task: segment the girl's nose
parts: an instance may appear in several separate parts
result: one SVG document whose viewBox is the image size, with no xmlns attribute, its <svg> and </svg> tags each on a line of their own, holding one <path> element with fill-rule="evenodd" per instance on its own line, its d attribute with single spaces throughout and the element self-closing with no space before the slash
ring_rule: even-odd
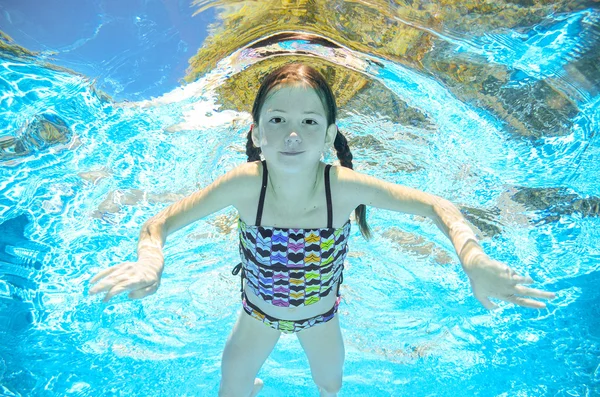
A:
<svg viewBox="0 0 600 397">
<path fill-rule="evenodd" d="M 286 138 L 286 144 L 298 144 L 302 141 L 301 140 L 298 134 L 294 132 L 291 132 Z"/>
</svg>

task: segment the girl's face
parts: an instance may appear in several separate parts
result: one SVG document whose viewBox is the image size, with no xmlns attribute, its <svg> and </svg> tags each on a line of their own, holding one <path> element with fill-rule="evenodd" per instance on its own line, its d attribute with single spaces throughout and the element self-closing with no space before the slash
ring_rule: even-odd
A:
<svg viewBox="0 0 600 397">
<path fill-rule="evenodd" d="M 269 93 L 264 103 L 259 116 L 258 124 L 253 127 L 252 138 L 255 146 L 260 147 L 267 162 L 274 163 L 278 166 L 291 172 L 298 170 L 307 165 L 313 165 L 319 161 L 325 148 L 331 146 L 337 132 L 336 124 L 327 125 L 326 112 L 320 99 L 314 89 L 298 85 L 278 87 Z"/>
</svg>

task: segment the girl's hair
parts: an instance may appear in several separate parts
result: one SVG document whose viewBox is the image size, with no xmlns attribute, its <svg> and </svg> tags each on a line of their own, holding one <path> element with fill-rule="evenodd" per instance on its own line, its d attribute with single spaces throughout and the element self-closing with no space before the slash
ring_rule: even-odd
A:
<svg viewBox="0 0 600 397">
<path fill-rule="evenodd" d="M 322 75 L 316 69 L 304 64 L 288 64 L 272 72 L 265 77 L 259 89 L 253 105 L 252 112 L 253 120 L 257 123 L 259 119 L 260 111 L 270 91 L 284 85 L 290 85 L 299 84 L 308 86 L 314 89 L 321 101 L 326 111 L 327 125 L 328 126 L 336 122 L 337 112 L 337 108 L 334 95 L 331 89 Z M 352 169 L 352 155 L 346 139 L 338 129 L 334 144 L 339 161 L 342 166 Z M 362 235 L 367 239 L 371 239 L 371 232 L 366 220 L 366 206 L 362 204 L 355 209 L 355 214 Z M 261 149 L 254 146 L 252 139 L 252 128 L 247 135 L 246 153 L 248 157 L 248 162 L 256 161 L 260 160 Z"/>
</svg>

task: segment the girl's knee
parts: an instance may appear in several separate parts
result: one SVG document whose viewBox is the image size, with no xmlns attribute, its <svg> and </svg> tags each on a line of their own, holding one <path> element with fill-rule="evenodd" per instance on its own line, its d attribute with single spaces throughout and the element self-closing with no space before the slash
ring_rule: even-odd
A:
<svg viewBox="0 0 600 397">
<path fill-rule="evenodd" d="M 256 396 L 263 387 L 263 383 L 261 379 L 255 377 L 253 384 L 245 383 L 237 381 L 233 382 L 230 380 L 225 382 L 221 379 L 218 395 L 220 397 L 236 397 L 240 396 L 245 397 L 252 397 Z"/>
<path fill-rule="evenodd" d="M 239 380 L 231 381 L 223 380 L 222 378 L 220 385 L 218 395 L 220 397 L 246 397 L 250 396 L 252 392 L 253 386 L 252 382 L 243 382 Z"/>
<path fill-rule="evenodd" d="M 317 386 L 323 391 L 329 394 L 334 394 L 338 393 L 342 386 L 342 377 L 326 379 L 314 379 Z"/>
</svg>

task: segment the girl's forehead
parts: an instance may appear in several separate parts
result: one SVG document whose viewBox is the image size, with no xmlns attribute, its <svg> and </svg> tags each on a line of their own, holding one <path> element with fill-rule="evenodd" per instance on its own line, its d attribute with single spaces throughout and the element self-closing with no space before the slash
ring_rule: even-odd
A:
<svg viewBox="0 0 600 397">
<path fill-rule="evenodd" d="M 317 93 L 311 86 L 299 85 L 288 85 L 276 87 L 271 90 L 268 94 L 266 100 L 273 99 L 273 97 L 278 97 L 278 98 L 290 96 L 301 96 L 318 97 Z"/>
<path fill-rule="evenodd" d="M 298 107 L 307 108 L 324 112 L 324 108 L 316 91 L 311 86 L 296 85 L 294 86 L 285 86 L 274 89 L 268 93 L 264 103 L 263 110 L 267 111 L 273 108 L 277 108 L 286 105 L 293 106 L 296 110 Z"/>
</svg>

